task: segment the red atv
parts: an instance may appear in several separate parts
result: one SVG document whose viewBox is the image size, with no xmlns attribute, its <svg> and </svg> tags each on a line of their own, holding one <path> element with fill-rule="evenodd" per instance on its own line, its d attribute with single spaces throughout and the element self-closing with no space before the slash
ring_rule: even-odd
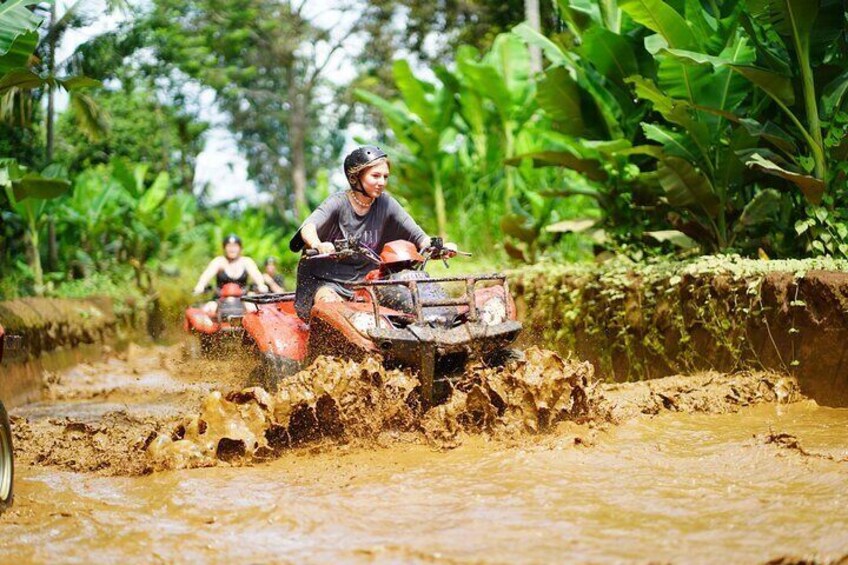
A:
<svg viewBox="0 0 848 565">
<path fill-rule="evenodd" d="M 246 310 L 243 300 L 243 289 L 236 283 L 227 283 L 221 287 L 219 294 L 217 298 L 217 310 L 214 315 L 210 315 L 203 309 L 200 303 L 186 309 L 184 323 L 184 330 L 198 336 L 198 342 L 200 353 L 206 355 L 218 350 L 228 341 L 235 339 L 243 342 L 245 338 L 241 322 Z"/>
<path fill-rule="evenodd" d="M 357 359 L 379 353 L 389 366 L 408 366 L 418 370 L 422 386 L 422 396 L 430 403 L 443 396 L 452 375 L 462 370 L 469 359 L 479 359 L 492 364 L 502 363 L 517 353 L 509 347 L 521 330 L 513 300 L 509 293 L 506 277 L 500 274 L 437 278 L 431 278 L 424 270 L 429 260 L 438 259 L 446 260 L 458 253 L 444 247 L 441 238 L 433 238 L 431 247 L 420 254 L 410 241 L 389 242 L 379 255 L 355 239 L 335 241 L 335 253 L 321 255 L 309 249 L 305 260 L 316 258 L 342 259 L 356 256 L 367 258 L 375 267 L 363 280 L 346 284 L 355 293 L 352 301 L 314 304 L 308 326 L 296 315 L 294 308 L 295 293 L 261 295 L 241 298 L 258 306 L 257 311 L 244 314 L 241 324 L 262 357 L 261 369 L 267 380 L 273 383 L 323 355 Z"/>
<path fill-rule="evenodd" d="M 10 423 L 4 404 L 0 400 L 0 513 L 10 506 L 13 501 L 14 456 Z M 17 341 L 17 336 L 6 336 L 4 328 L 0 325 L 0 363 L 2 363 L 4 347 L 13 347 Z"/>
</svg>

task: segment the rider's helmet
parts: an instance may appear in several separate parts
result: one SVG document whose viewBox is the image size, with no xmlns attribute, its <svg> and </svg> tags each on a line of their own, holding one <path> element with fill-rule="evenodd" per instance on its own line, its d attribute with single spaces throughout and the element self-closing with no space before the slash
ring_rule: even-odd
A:
<svg viewBox="0 0 848 565">
<path fill-rule="evenodd" d="M 364 192 L 359 184 L 359 173 L 369 165 L 374 162 L 380 159 L 387 158 L 387 154 L 383 150 L 376 146 L 370 145 L 365 145 L 357 148 L 345 157 L 344 164 L 344 173 L 352 189 L 359 192 Z"/>
<path fill-rule="evenodd" d="M 230 233 L 223 239 L 222 243 L 222 247 L 227 247 L 225 246 L 231 243 L 235 243 L 239 245 L 239 246 L 243 246 L 241 238 L 234 233 Z"/>
<path fill-rule="evenodd" d="M 266 267 L 271 264 L 277 265 L 277 258 L 274 256 L 270 256 L 265 259 L 265 260 L 263 265 Z"/>
</svg>

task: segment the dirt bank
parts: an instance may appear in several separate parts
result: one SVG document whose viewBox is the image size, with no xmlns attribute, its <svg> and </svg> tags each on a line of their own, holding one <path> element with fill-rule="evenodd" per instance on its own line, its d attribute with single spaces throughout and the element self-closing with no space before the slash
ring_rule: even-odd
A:
<svg viewBox="0 0 848 565">
<path fill-rule="evenodd" d="M 689 261 L 643 263 L 613 262 L 602 265 L 538 265 L 512 274 L 512 288 L 525 315 L 525 339 L 591 362 L 599 376 L 607 380 L 631 381 L 711 370 L 727 373 L 749 370 L 772 370 L 797 376 L 804 394 L 827 406 L 848 406 L 848 354 L 845 346 L 848 334 L 848 264 L 826 260 L 782 261 L 758 261 L 729 257 L 704 257 Z"/>
<path fill-rule="evenodd" d="M 10 352 L 9 358 L 4 358 L 4 362 L 11 362 L 34 357 L 61 347 L 75 347 L 81 344 L 89 344 L 104 341 L 105 337 L 115 331 L 119 318 L 116 314 L 113 302 L 107 298 L 75 299 L 23 298 L 9 301 L 0 302 L 0 323 L 8 333 L 21 336 L 20 346 L 19 350 Z"/>
<path fill-rule="evenodd" d="M 708 373 L 627 384 L 598 384 L 588 363 L 564 359 L 550 351 L 530 348 L 523 359 L 504 370 L 472 366 L 446 403 L 428 410 L 422 405 L 416 391 L 417 381 L 410 373 L 386 369 L 374 359 L 359 363 L 323 358 L 272 393 L 257 387 L 246 387 L 251 362 L 244 359 L 204 361 L 182 359 L 180 347 L 134 348 L 103 361 L 48 375 L 42 401 L 12 412 L 17 457 L 24 464 L 53 466 L 108 475 L 140 475 L 159 469 L 245 464 L 274 457 L 288 449 L 318 445 L 422 443 L 438 449 L 457 447 L 473 434 L 506 441 L 554 430 L 579 436 L 579 442 L 590 443 L 595 429 L 635 418 L 671 412 L 725 413 L 758 403 L 795 401 L 800 398 L 795 380 L 760 371 L 730 375 Z"/>
<path fill-rule="evenodd" d="M 25 298 L 0 302 L 0 322 L 7 334 L 19 336 L 13 348 L 6 348 L 0 367 L 0 398 L 8 408 L 39 399 L 43 372 L 61 369 L 77 364 L 87 358 L 99 358 L 103 347 L 108 344 L 118 345 L 126 342 L 126 332 L 133 324 L 133 310 L 128 303 L 117 304 L 108 298 L 72 299 Z"/>
</svg>

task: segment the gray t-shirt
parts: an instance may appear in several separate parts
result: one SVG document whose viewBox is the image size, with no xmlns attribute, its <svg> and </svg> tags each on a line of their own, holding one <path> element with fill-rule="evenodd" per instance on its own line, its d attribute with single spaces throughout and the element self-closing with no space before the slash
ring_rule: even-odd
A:
<svg viewBox="0 0 848 565">
<path fill-rule="evenodd" d="M 358 237 L 359 241 L 379 254 L 386 243 L 400 239 L 409 241 L 420 247 L 426 240 L 428 236 L 392 196 L 386 193 L 376 199 L 366 214 L 361 216 L 357 214 L 349 200 L 346 192 L 339 192 L 328 197 L 304 222 L 315 225 L 320 240 L 331 242 L 353 236 Z M 361 279 L 376 266 L 363 258 L 353 258 L 340 261 L 325 259 L 301 259 L 298 266 L 296 307 L 301 318 L 307 318 L 315 293 L 321 286 L 328 284 L 344 296 L 351 296 L 348 291 L 334 281 L 352 282 Z M 305 245 L 301 235 L 302 226 L 290 240 L 290 249 L 295 252 L 301 251 Z"/>
</svg>

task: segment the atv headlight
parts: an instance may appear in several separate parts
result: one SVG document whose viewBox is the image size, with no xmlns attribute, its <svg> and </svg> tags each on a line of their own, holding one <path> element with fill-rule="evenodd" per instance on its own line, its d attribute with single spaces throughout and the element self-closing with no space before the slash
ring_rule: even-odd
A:
<svg viewBox="0 0 848 565">
<path fill-rule="evenodd" d="M 349 316 L 348 320 L 355 329 L 361 333 L 367 335 L 368 331 L 376 327 L 376 322 L 373 314 L 362 312 L 358 312 Z"/>
<path fill-rule="evenodd" d="M 506 321 L 507 315 L 507 310 L 505 301 L 500 297 L 493 297 L 484 303 L 482 307 L 479 310 L 480 319 L 487 325 L 496 325 Z"/>
</svg>

